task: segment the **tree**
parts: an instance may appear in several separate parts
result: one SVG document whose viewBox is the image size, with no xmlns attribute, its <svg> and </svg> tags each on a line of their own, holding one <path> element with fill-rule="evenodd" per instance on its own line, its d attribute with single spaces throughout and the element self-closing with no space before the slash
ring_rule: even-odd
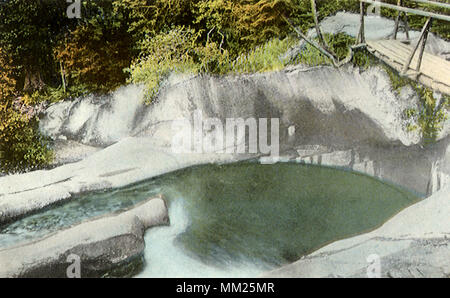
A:
<svg viewBox="0 0 450 298">
<path fill-rule="evenodd" d="M 148 37 L 157 35 L 162 31 L 167 31 L 176 27 L 188 26 L 193 23 L 194 16 L 192 7 L 199 0 L 114 0 L 113 4 L 116 11 L 124 11 L 130 20 L 129 25 L 129 31 L 133 36 L 135 41 L 139 41 Z"/>
<path fill-rule="evenodd" d="M 131 36 L 128 32 L 128 23 L 125 15 L 119 10 L 113 11 L 113 5 L 111 1 L 97 1 L 99 2 L 86 3 L 84 7 L 84 19 L 80 21 L 76 28 L 67 33 L 56 48 L 56 58 L 63 66 L 63 68 L 75 85 L 85 85 L 90 91 L 97 92 L 107 92 L 125 83 L 127 76 L 123 70 L 129 66 L 131 61 L 131 47 L 132 45 Z"/>
<path fill-rule="evenodd" d="M 300 8 L 301 8 L 295 0 L 245 0 L 240 2 L 234 11 L 236 22 L 235 26 L 240 32 L 242 42 L 251 46 L 253 46 L 264 42 L 273 37 L 283 38 L 289 31 L 289 26 L 283 18 L 283 15 L 289 17 L 297 15 Z"/>
<path fill-rule="evenodd" d="M 52 49 L 56 42 L 57 38 L 61 31 L 65 29 L 70 21 L 66 15 L 66 2 L 55 0 L 3 0 L 0 6 L 0 47 L 12 57 L 14 65 L 16 65 L 19 73 L 20 82 L 25 91 L 41 90 L 45 85 L 45 78 L 51 75 L 54 67 Z"/>
<path fill-rule="evenodd" d="M 5 171 L 29 169 L 30 168 L 37 167 L 49 161 L 51 157 L 51 153 L 45 143 L 44 138 L 38 133 L 36 118 L 32 115 L 23 113 L 14 106 L 19 100 L 15 91 L 16 83 L 14 76 L 15 69 L 12 64 L 12 59 L 0 48 L 0 170 Z"/>
</svg>

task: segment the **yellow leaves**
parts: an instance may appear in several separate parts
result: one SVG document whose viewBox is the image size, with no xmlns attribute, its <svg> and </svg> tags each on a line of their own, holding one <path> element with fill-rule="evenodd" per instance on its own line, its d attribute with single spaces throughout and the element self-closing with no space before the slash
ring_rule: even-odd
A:
<svg viewBox="0 0 450 298">
<path fill-rule="evenodd" d="M 47 162 L 51 159 L 51 153 L 46 146 L 41 143 L 40 137 L 35 127 L 33 122 L 29 120 L 27 116 L 14 109 L 14 101 L 18 100 L 15 95 L 16 82 L 13 75 L 14 71 L 11 60 L 0 48 L 0 163 L 1 171 L 6 171 L 18 169 L 18 167 L 27 168 L 31 168 Z M 33 103 L 36 99 L 36 95 L 25 95 L 20 100 L 27 105 Z"/>
<path fill-rule="evenodd" d="M 124 28 L 113 28 L 106 26 L 102 26 L 97 23 L 88 23 L 90 24 L 81 25 L 71 32 L 66 40 L 60 43 L 55 50 L 55 55 L 59 63 L 62 63 L 66 78 L 71 85 L 84 85 L 94 92 L 106 92 L 114 89 L 126 82 L 126 74 L 122 71 L 130 65 L 130 42 L 129 37 Z"/>
<path fill-rule="evenodd" d="M 237 20 L 236 23 L 237 29 L 242 32 L 241 35 L 241 40 L 248 42 L 252 46 L 256 45 L 262 41 L 275 37 L 282 38 L 284 35 L 286 24 L 282 18 L 281 13 L 285 14 L 289 16 L 293 10 L 293 3 L 289 0 L 253 0 L 243 2 L 236 6 L 233 12 Z"/>
<path fill-rule="evenodd" d="M 14 68 L 13 68 L 11 59 L 3 52 L 0 47 L 0 102 L 5 101 L 8 97 L 12 96 L 15 90 L 16 82 L 14 78 L 13 79 L 13 74 Z"/>
<path fill-rule="evenodd" d="M 204 0 L 199 2 L 195 5 L 196 13 L 196 18 L 193 23 L 200 23 L 203 21 L 205 21 L 208 28 L 216 27 L 219 30 L 224 29 L 222 28 L 233 26 L 233 10 L 235 6 L 232 0 Z"/>
</svg>

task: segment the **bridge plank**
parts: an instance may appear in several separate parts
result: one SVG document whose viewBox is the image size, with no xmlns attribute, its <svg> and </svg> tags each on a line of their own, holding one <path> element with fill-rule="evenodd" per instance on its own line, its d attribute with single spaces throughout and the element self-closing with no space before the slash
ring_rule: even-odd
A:
<svg viewBox="0 0 450 298">
<path fill-rule="evenodd" d="M 393 41 L 394 42 L 376 44 L 379 51 L 387 54 L 387 56 L 394 57 L 395 62 L 402 64 L 404 64 L 412 50 L 412 47 L 402 43 Z M 426 55 L 424 54 L 421 70 L 425 74 L 429 74 L 433 73 L 433 77 L 446 76 L 450 78 L 450 65 L 448 68 L 444 67 L 441 67 L 442 61 L 448 62 L 447 61 L 439 57 L 430 54 Z M 416 69 L 418 62 L 418 54 L 417 52 L 411 63 L 410 68 L 414 70 Z"/>
<path fill-rule="evenodd" d="M 368 40 L 367 43 L 368 48 L 371 52 L 375 52 L 383 59 L 398 64 L 397 70 L 401 70 L 401 66 L 405 64 L 413 48 L 412 46 L 403 43 L 397 40 Z M 450 62 L 442 58 L 424 51 L 422 65 L 419 73 L 430 78 L 432 86 L 436 85 L 439 86 L 444 85 L 442 89 L 445 94 L 450 87 Z M 418 51 L 414 57 L 410 66 L 409 74 L 413 74 L 418 64 Z M 393 63 L 387 63 L 391 65 Z"/>
</svg>

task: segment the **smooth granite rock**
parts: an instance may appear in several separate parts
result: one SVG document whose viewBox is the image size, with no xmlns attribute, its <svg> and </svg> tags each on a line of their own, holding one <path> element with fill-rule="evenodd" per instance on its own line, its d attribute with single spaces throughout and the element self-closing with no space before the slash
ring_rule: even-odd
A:
<svg viewBox="0 0 450 298">
<path fill-rule="evenodd" d="M 154 198 L 146 201 L 122 213 L 109 215 L 87 221 L 74 226 L 51 234 L 43 238 L 29 242 L 22 243 L 6 249 L 0 250 L 0 277 L 69 277 L 66 271 L 72 272 L 70 267 L 77 258 L 79 261 L 81 277 L 120 276 L 134 274 L 142 265 L 142 255 L 145 244 L 143 236 L 146 229 L 160 225 L 165 225 L 169 223 L 167 207 L 161 198 Z"/>
</svg>

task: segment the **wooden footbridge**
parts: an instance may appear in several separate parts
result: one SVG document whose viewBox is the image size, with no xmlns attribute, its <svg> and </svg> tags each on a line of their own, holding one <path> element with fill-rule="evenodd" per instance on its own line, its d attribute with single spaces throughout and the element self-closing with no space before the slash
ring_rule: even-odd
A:
<svg viewBox="0 0 450 298">
<path fill-rule="evenodd" d="M 292 26 L 299 36 L 316 48 L 323 54 L 330 58 L 334 65 L 338 67 L 349 62 L 352 58 L 353 52 L 356 48 L 366 47 L 371 53 L 397 71 L 400 75 L 405 76 L 441 93 L 450 95 L 450 62 L 441 57 L 432 54 L 426 51 L 425 48 L 431 26 L 434 19 L 450 22 L 450 16 L 417 9 L 408 8 L 404 6 L 403 0 L 398 0 L 397 5 L 385 3 L 380 0 L 360 0 L 360 28 L 357 40 L 357 44 L 349 49 L 349 55 L 343 61 L 339 61 L 334 54 L 329 48 L 324 39 L 319 26 L 316 9 L 315 0 L 311 0 L 312 7 L 318 42 L 309 39 L 293 26 Z M 366 40 L 365 35 L 365 17 L 369 6 L 374 7 L 392 9 L 398 12 L 394 27 L 391 39 L 370 40 Z M 410 38 L 407 14 L 411 14 L 428 17 L 418 39 L 413 44 Z M 450 4 L 440 2 L 425 0 L 408 0 L 410 1 L 429 5 L 431 7 L 438 7 L 450 10 Z M 402 40 L 397 39 L 400 23 L 402 21 L 405 32 L 406 39 Z M 291 25 L 289 20 L 285 18 Z"/>
<path fill-rule="evenodd" d="M 397 6 L 378 1 L 370 0 L 360 0 L 361 8 L 361 25 L 358 40 L 359 44 L 366 44 L 368 50 L 377 57 L 396 70 L 402 75 L 417 81 L 434 90 L 439 91 L 445 94 L 450 94 L 450 62 L 442 58 L 427 52 L 425 47 L 430 29 L 432 25 L 433 19 L 437 19 L 450 22 L 450 16 L 404 7 L 402 0 L 398 0 Z M 365 17 L 367 4 L 379 6 L 398 11 L 394 29 L 392 39 L 378 40 L 366 40 L 364 32 L 365 30 Z M 428 17 L 418 39 L 415 43 L 410 43 L 407 13 Z M 410 1 L 427 4 L 433 6 L 450 9 L 450 4 L 440 2 L 423 0 L 410 0 Z M 397 37 L 402 13 L 406 40 L 398 40 Z"/>
</svg>

